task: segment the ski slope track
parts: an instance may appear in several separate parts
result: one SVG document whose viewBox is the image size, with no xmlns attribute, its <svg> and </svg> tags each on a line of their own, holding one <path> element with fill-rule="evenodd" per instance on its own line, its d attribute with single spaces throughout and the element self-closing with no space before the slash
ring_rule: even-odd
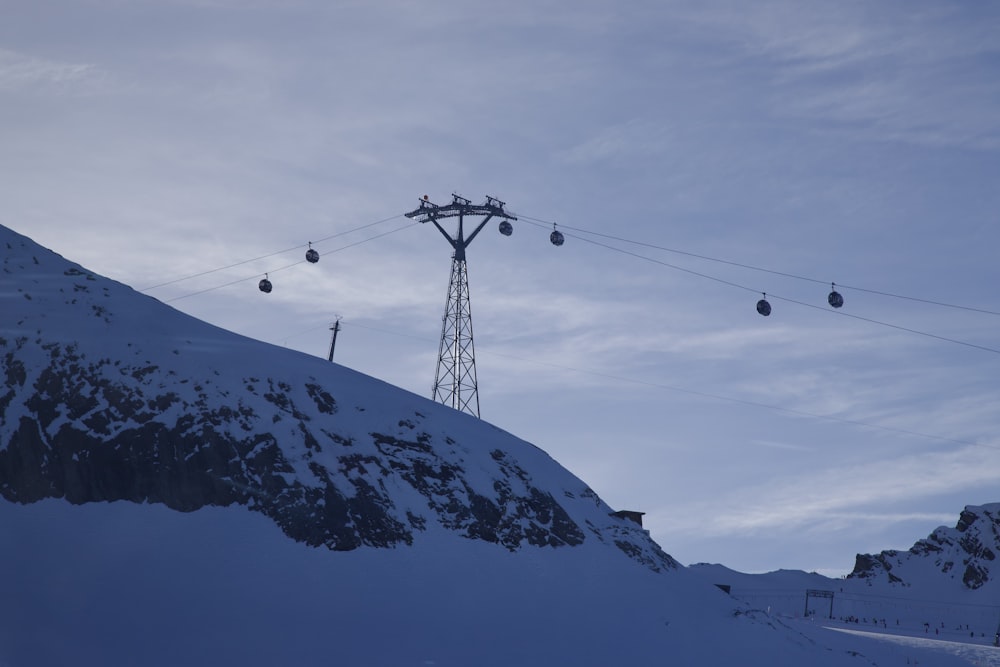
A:
<svg viewBox="0 0 1000 667">
<path fill-rule="evenodd" d="M 749 607 L 678 564 L 637 524 L 617 517 L 593 490 L 536 447 L 494 426 L 341 366 L 217 329 L 67 260 L 0 226 L 0 374 L 0 522 L 5 590 L 0 612 L 0 667 L 75 665 L 819 665 L 902 665 L 930 649 L 890 648 L 868 638 L 796 626 Z M 938 652 L 930 665 L 970 665 L 959 656 Z"/>
</svg>

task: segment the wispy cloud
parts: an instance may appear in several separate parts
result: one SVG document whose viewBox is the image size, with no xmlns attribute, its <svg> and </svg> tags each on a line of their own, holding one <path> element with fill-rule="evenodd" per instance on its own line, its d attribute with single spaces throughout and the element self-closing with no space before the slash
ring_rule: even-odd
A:
<svg viewBox="0 0 1000 667">
<path fill-rule="evenodd" d="M 887 512 L 877 508 L 912 504 L 922 498 L 932 497 L 960 485 L 966 488 L 996 487 L 1000 480 L 1000 449 L 966 447 L 942 452 L 919 453 L 891 459 L 875 458 L 869 463 L 835 467 L 812 474 L 801 472 L 790 478 L 780 478 L 742 488 L 731 493 L 724 504 L 729 505 L 729 512 L 712 514 L 707 520 L 704 514 L 689 511 L 667 520 L 666 531 L 697 530 L 709 535 L 753 534 L 763 531 L 789 532 L 808 527 L 815 529 L 821 525 L 840 525 L 863 516 L 867 522 L 887 523 L 910 520 L 915 516 L 924 517 L 929 513 Z M 687 517 L 698 517 L 697 525 L 686 524 Z M 946 515 L 929 512 L 930 517 L 945 519 Z"/>
<path fill-rule="evenodd" d="M 59 62 L 35 57 L 13 51 L 0 49 L 0 91 L 11 92 L 22 89 L 39 88 L 51 88 L 76 92 L 83 90 L 83 85 L 100 80 L 105 76 L 101 70 L 92 64 Z"/>
<path fill-rule="evenodd" d="M 644 119 L 633 119 L 626 122 L 607 127 L 588 139 L 562 153 L 562 159 L 570 163 L 592 163 L 606 161 L 634 160 L 639 157 L 647 157 L 667 152 L 674 145 L 667 125 Z"/>
<path fill-rule="evenodd" d="M 806 452 L 811 451 L 815 448 L 801 443 L 782 442 L 766 440 L 752 439 L 746 443 L 750 445 L 785 451 L 800 452 Z"/>
<path fill-rule="evenodd" d="M 841 3 L 826 5 L 780 2 L 765 2 L 720 10 L 717 5 L 689 15 L 690 21 L 715 31 L 749 56 L 773 62 L 772 89 L 774 115 L 842 124 L 816 131 L 836 131 L 865 139 L 996 150 L 1000 145 L 1000 122 L 995 112 L 1000 85 L 993 63 L 998 46 L 996 36 L 1000 31 L 1000 17 L 994 12 L 971 11 L 969 7 L 916 3 L 905 12 L 875 10 L 865 3 Z M 994 108 L 992 113 L 983 113 L 984 108 Z"/>
</svg>

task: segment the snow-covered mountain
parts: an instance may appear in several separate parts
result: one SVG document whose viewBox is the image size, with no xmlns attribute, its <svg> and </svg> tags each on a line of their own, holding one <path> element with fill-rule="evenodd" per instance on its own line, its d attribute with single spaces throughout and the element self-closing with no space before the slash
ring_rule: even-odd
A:
<svg viewBox="0 0 1000 667">
<path fill-rule="evenodd" d="M 975 590 L 990 584 L 995 593 L 1000 593 L 996 583 L 1000 569 L 1000 503 L 979 506 L 966 506 L 954 528 L 939 527 L 926 538 L 918 541 L 906 552 L 886 550 L 876 555 L 859 554 L 849 578 L 862 579 L 870 582 L 883 581 L 904 586 L 918 585 L 938 573 L 949 579 L 959 581 L 968 589 Z"/>
<path fill-rule="evenodd" d="M 867 665 L 902 655 L 870 640 L 788 625 L 731 597 L 674 562 L 639 525 L 617 515 L 592 490 L 538 448 L 496 427 L 343 367 L 219 330 L 68 261 L 0 226 L 0 371 L 6 380 L 0 394 L 0 567 L 6 576 L 0 615 L 0 666 L 97 665 L 649 665 Z M 965 664 L 945 655 L 940 665 Z"/>
<path fill-rule="evenodd" d="M 59 497 L 75 504 L 121 500 L 162 504 L 184 512 L 208 506 L 241 505 L 270 517 L 292 539 L 337 550 L 410 544 L 433 526 L 515 550 L 524 545 L 562 547 L 581 545 L 587 536 L 615 547 L 655 571 L 678 567 L 635 523 L 615 517 L 591 490 L 537 449 L 495 429 L 346 369 L 297 353 L 278 350 L 198 322 L 128 288 L 99 277 L 7 233 L 3 270 L 17 285 L 5 294 L 2 345 L 6 386 L 0 400 L 4 426 L 0 465 L 0 496 L 21 504 Z"/>
<path fill-rule="evenodd" d="M 697 564 L 688 569 L 706 581 L 727 587 L 732 595 L 752 607 L 791 617 L 813 616 L 887 631 L 991 645 L 1000 627 L 1000 585 L 997 581 L 997 555 L 1000 551 L 1000 504 L 994 503 L 981 506 L 965 506 L 955 528 L 939 527 L 927 538 L 919 540 L 906 552 L 887 550 L 875 555 L 858 554 L 854 571 L 838 580 L 813 573 L 784 570 L 761 574 L 747 574 L 733 571 L 721 565 Z"/>
</svg>

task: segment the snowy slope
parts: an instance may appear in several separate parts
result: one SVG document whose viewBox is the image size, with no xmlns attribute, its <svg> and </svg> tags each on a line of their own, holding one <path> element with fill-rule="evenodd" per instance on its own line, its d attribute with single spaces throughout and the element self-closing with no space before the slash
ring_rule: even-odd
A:
<svg viewBox="0 0 1000 667">
<path fill-rule="evenodd" d="M 1000 552 L 1000 504 L 964 507 L 955 528 L 940 526 L 927 538 L 919 540 L 907 552 L 888 550 L 876 555 L 858 554 L 855 570 L 844 578 L 836 579 L 799 571 L 779 571 L 762 574 L 746 574 L 733 571 L 721 565 L 699 564 L 690 567 L 690 571 L 708 582 L 729 586 L 733 596 L 751 606 L 789 617 L 827 617 L 876 630 L 991 645 L 1000 625 L 1000 585 L 996 580 L 996 554 Z M 810 595 L 807 602 L 806 591 L 826 591 L 833 596 Z"/>
<path fill-rule="evenodd" d="M 2 227 L 0 285 L 0 371 L 6 379 L 0 398 L 0 560 L 7 582 L 0 618 L 0 665 L 10 667 L 58 665 L 804 665 L 904 664 L 900 655 L 866 639 L 802 631 L 744 605 L 679 566 L 637 525 L 616 517 L 594 492 L 539 449 L 485 423 L 339 366 L 221 331 L 79 267 Z"/>
</svg>

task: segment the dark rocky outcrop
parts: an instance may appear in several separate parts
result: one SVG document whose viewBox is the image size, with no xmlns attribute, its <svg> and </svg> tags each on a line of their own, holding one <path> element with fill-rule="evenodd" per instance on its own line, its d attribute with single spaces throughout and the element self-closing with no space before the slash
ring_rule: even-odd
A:
<svg viewBox="0 0 1000 667">
<path fill-rule="evenodd" d="M 273 409 L 265 416 L 251 409 L 238 397 L 210 401 L 207 380 L 195 386 L 198 398 L 191 401 L 172 389 L 149 396 L 137 382 L 158 370 L 151 365 L 133 369 L 114 366 L 121 381 L 107 380 L 108 360 L 91 363 L 77 349 L 45 346 L 51 364 L 40 373 L 24 403 L 32 411 L 8 429 L 0 454 L 0 496 L 23 504 L 54 496 L 76 504 L 120 500 L 163 504 L 180 511 L 193 511 L 207 505 L 243 505 L 272 517 L 293 539 L 334 549 L 351 549 L 364 545 L 383 547 L 412 542 L 412 531 L 422 529 L 426 522 L 397 519 L 386 482 L 391 476 L 405 482 L 424 497 L 443 525 L 466 536 L 516 548 L 523 544 L 556 546 L 582 544 L 585 535 L 550 494 L 528 484 L 518 492 L 503 474 L 493 482 L 494 495 L 487 497 L 468 486 L 462 466 L 437 454 L 430 435 L 420 431 L 411 440 L 393 434 L 369 433 L 372 453 L 362 454 L 358 442 L 322 432 L 312 433 L 308 408 L 299 409 L 291 385 L 256 379 L 245 382 L 251 394 L 258 385 L 268 387 L 260 395 Z M 259 425 L 294 420 L 305 448 L 310 484 L 302 483 L 274 435 Z M 336 400 L 313 381 L 302 385 L 319 414 L 336 415 Z M 527 475 L 502 452 L 493 452 L 499 471 L 527 481 Z M 25 375 L 19 363 L 7 363 L 7 374 L 23 389 Z M 179 415 L 173 423 L 165 423 L 160 414 L 177 407 Z M 401 425 L 407 432 L 416 427 L 412 418 Z"/>
<path fill-rule="evenodd" d="M 967 506 L 960 514 L 955 528 L 939 527 L 926 538 L 917 542 L 906 552 L 887 550 L 875 555 L 857 554 L 855 568 L 848 577 L 872 581 L 884 577 L 891 583 L 907 586 L 909 582 L 905 573 L 919 562 L 931 562 L 941 573 L 953 578 L 959 577 L 963 585 L 969 589 L 979 589 L 996 576 L 996 555 L 1000 548 L 1000 504 L 992 504 L 984 506 Z"/>
</svg>

